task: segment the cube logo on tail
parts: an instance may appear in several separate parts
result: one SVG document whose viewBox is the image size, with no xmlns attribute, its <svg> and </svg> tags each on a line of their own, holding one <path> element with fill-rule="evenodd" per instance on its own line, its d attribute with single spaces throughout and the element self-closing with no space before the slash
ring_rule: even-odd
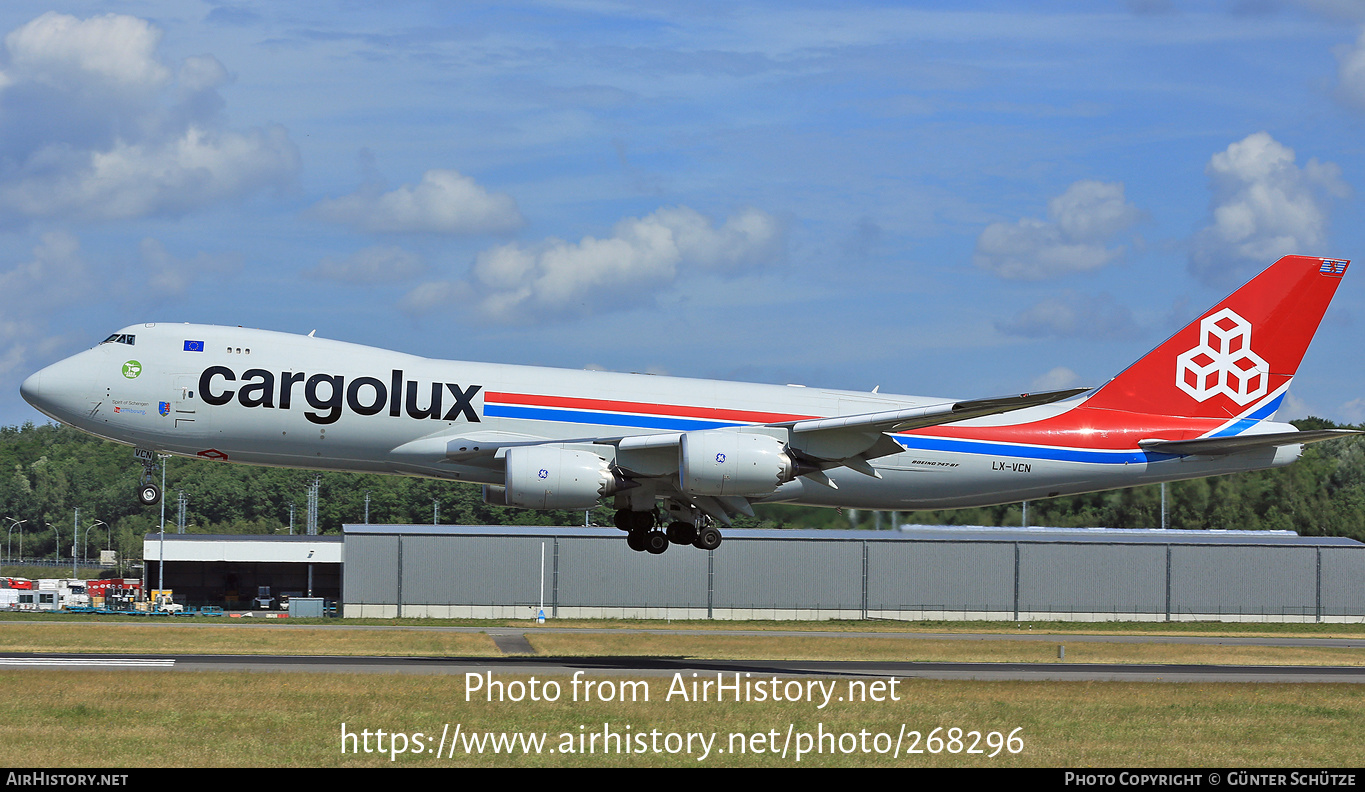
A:
<svg viewBox="0 0 1365 792">
<path fill-rule="evenodd" d="M 1090 408 L 1156 415 L 1225 419 L 1256 409 L 1261 401 L 1271 399 L 1290 383 L 1342 279 L 1335 274 L 1345 270 L 1345 260 L 1298 256 L 1285 256 L 1116 376 L 1085 402 Z M 1271 417 L 1274 407 L 1270 407 L 1257 417 Z"/>
<path fill-rule="evenodd" d="M 1176 386 L 1200 403 L 1218 394 L 1226 395 L 1241 407 L 1268 393 L 1269 367 L 1267 362 L 1251 350 L 1251 324 L 1230 309 L 1223 309 L 1203 319 L 1200 324 L 1200 344 L 1177 357 Z"/>
</svg>

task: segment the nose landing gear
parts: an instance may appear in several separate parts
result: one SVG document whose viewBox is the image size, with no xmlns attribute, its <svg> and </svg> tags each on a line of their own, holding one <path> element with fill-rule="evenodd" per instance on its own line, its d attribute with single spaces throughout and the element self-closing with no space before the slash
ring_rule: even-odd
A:
<svg viewBox="0 0 1365 792">
<path fill-rule="evenodd" d="M 161 492 L 159 487 L 154 483 L 146 481 L 138 488 L 138 499 L 141 504 L 147 506 L 152 506 L 158 504 L 161 499 Z"/>
<path fill-rule="evenodd" d="M 161 502 L 162 494 L 160 487 L 155 483 L 156 460 L 157 456 L 154 450 L 141 448 L 135 448 L 135 456 L 143 467 L 143 474 L 138 490 L 138 501 L 145 506 L 152 506 Z"/>
</svg>

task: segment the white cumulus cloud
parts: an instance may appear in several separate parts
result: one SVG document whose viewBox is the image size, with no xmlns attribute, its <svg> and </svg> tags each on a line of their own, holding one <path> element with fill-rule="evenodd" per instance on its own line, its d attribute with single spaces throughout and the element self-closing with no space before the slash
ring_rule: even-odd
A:
<svg viewBox="0 0 1365 792">
<path fill-rule="evenodd" d="M 6 72 L 14 79 L 14 74 L 55 88 L 82 91 L 95 86 L 140 91 L 155 89 L 169 80 L 171 71 L 156 58 L 155 51 L 162 37 L 162 32 L 146 21 L 132 17 L 108 14 L 84 20 L 50 11 L 9 33 L 5 38 L 10 67 Z"/>
<path fill-rule="evenodd" d="M 125 219 L 153 215 L 175 215 L 286 183 L 299 168 L 299 153 L 281 126 L 236 131 L 227 127 L 223 100 L 216 90 L 230 80 L 225 67 L 209 54 L 188 58 L 175 69 L 160 59 L 156 51 L 163 33 L 145 20 L 112 14 L 84 19 L 50 12 L 9 33 L 4 40 L 3 71 L 0 75 L 0 159 L 8 165 L 0 174 L 0 222 L 22 218 L 85 220 Z"/>
<path fill-rule="evenodd" d="M 1348 422 L 1358 425 L 1365 424 L 1365 398 L 1358 398 L 1346 402 L 1338 408 L 1338 413 Z M 1301 409 L 1292 413 L 1293 416 L 1306 415 L 1307 411 Z"/>
<path fill-rule="evenodd" d="M 1301 168 L 1296 165 L 1294 151 L 1273 139 L 1267 132 L 1257 132 L 1213 155 L 1205 170 L 1210 179 L 1212 223 L 1195 235 L 1191 252 L 1190 269 L 1201 281 L 1222 287 L 1238 281 L 1286 254 L 1329 254 L 1327 235 L 1330 199 L 1350 195 L 1336 165 L 1311 159 Z"/>
<path fill-rule="evenodd" d="M 281 126 L 241 133 L 189 127 L 176 138 L 131 143 L 119 141 L 106 151 L 75 151 L 58 148 L 43 153 L 43 162 L 10 179 L 0 181 L 0 208 L 31 217 L 60 217 L 68 215 L 98 219 L 127 219 L 162 213 L 175 214 L 239 196 L 277 181 L 279 177 L 298 168 L 297 153 Z"/>
<path fill-rule="evenodd" d="M 586 237 L 576 243 L 553 239 L 531 248 L 512 243 L 480 252 L 467 281 L 425 283 L 410 292 L 404 302 L 405 309 L 415 313 L 433 310 L 449 300 L 474 301 L 485 318 L 507 322 L 526 322 L 637 304 L 650 290 L 666 288 L 690 269 L 730 276 L 773 260 L 782 252 L 783 236 L 780 223 L 773 216 L 753 208 L 738 212 L 719 225 L 689 207 L 662 208 L 647 216 L 621 220 L 608 238 Z"/>
<path fill-rule="evenodd" d="M 424 232 L 448 234 L 500 233 L 513 230 L 525 223 L 514 199 L 506 194 L 489 192 L 471 178 L 453 170 L 435 169 L 426 172 L 417 186 L 406 185 L 388 192 L 373 184 L 349 195 L 322 201 L 313 208 L 314 215 L 324 220 L 349 225 L 368 232 Z"/>
<path fill-rule="evenodd" d="M 1124 198 L 1124 184 L 1082 180 L 1074 183 L 1061 195 L 1054 198 L 1048 203 L 1048 219 L 1024 218 L 1015 223 L 994 223 L 987 227 L 978 238 L 974 259 L 976 265 L 1006 279 L 1039 280 L 1064 274 L 1098 269 L 1124 256 L 1124 247 L 1108 248 L 1113 238 L 1139 221 L 1143 214 Z"/>
<path fill-rule="evenodd" d="M 1079 374 L 1067 367 L 1056 367 L 1034 379 L 1031 385 L 1035 391 L 1047 391 L 1078 387 L 1080 380 Z"/>
</svg>

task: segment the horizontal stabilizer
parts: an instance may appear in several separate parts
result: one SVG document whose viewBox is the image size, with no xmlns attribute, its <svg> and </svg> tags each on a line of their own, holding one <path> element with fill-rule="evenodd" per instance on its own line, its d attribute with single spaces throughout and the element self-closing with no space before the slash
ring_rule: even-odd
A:
<svg viewBox="0 0 1365 792">
<path fill-rule="evenodd" d="M 1340 429 L 1316 430 L 1243 435 L 1226 437 L 1212 437 L 1189 440 L 1177 440 L 1173 441 L 1154 439 L 1140 441 L 1139 446 L 1146 451 L 1178 455 L 1201 455 L 1218 456 L 1238 453 L 1261 448 L 1310 443 L 1362 434 L 1362 430 Z"/>
</svg>

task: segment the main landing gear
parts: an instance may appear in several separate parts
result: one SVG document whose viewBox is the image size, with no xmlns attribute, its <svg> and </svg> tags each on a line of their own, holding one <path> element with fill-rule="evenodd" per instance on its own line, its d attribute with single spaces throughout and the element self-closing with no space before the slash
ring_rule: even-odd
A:
<svg viewBox="0 0 1365 792">
<path fill-rule="evenodd" d="M 714 550 L 721 544 L 722 538 L 721 532 L 710 524 L 709 518 L 703 518 L 703 525 L 680 521 L 670 522 L 665 529 L 655 528 L 658 518 L 654 511 L 635 511 L 620 508 L 615 514 L 614 520 L 616 527 L 627 532 L 627 544 L 633 550 L 658 555 L 666 551 L 670 544 L 689 545 L 705 550 Z"/>
</svg>

